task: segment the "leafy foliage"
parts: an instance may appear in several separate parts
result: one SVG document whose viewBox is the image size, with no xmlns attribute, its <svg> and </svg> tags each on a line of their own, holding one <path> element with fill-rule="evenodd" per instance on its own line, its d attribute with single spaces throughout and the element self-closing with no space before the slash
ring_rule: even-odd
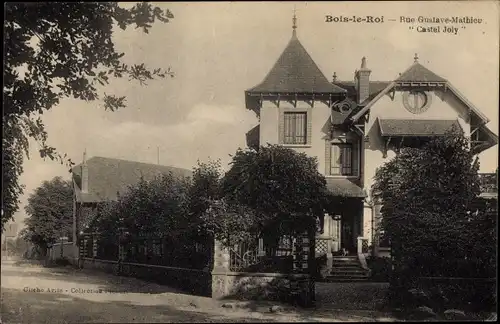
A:
<svg viewBox="0 0 500 324">
<path fill-rule="evenodd" d="M 286 233 L 302 232 L 314 226 L 317 217 L 321 217 L 326 194 L 326 182 L 324 178 L 317 170 L 317 161 L 305 154 L 277 145 L 260 146 L 259 150 L 250 149 L 244 150 L 239 149 L 233 157 L 230 168 L 221 181 L 221 192 L 223 199 L 213 210 L 229 218 L 227 222 L 236 220 L 232 214 L 236 214 L 242 219 L 236 222 L 235 227 L 239 224 L 239 232 L 244 236 L 250 233 L 273 233 L 274 237 Z"/>
<path fill-rule="evenodd" d="M 40 147 L 39 151 L 42 158 L 56 159 L 71 166 L 72 162 L 65 154 L 60 154 L 47 143 L 48 136 L 40 116 L 46 111 L 59 104 L 62 99 L 71 97 L 87 101 L 103 100 L 104 108 L 113 111 L 126 106 L 126 98 L 103 93 L 100 86 L 106 86 L 112 78 L 126 77 L 143 84 L 156 78 L 174 77 L 171 69 L 149 68 L 142 63 L 130 65 L 124 63 L 124 54 L 116 51 L 112 37 L 117 27 L 123 30 L 132 25 L 146 33 L 155 21 L 166 23 L 174 17 L 169 10 L 164 11 L 145 2 L 140 3 L 128 9 L 121 7 L 115 2 L 42 2 L 36 3 L 18 2 L 6 4 L 4 28 L 5 35 L 3 116 L 4 136 L 2 143 L 3 154 L 2 163 L 3 167 L 2 228 L 18 209 L 19 198 L 23 193 L 23 187 L 19 182 L 24 155 L 28 156 L 29 138 L 35 140 Z"/>
<path fill-rule="evenodd" d="M 326 192 L 326 182 L 323 176 L 318 172 L 316 159 L 279 145 L 268 145 L 261 147 L 258 151 L 250 149 L 246 150 L 239 149 L 234 156 L 230 169 L 223 178 L 222 189 L 224 194 L 229 200 L 238 202 L 270 216 L 283 215 L 299 216 L 304 214 L 311 215 L 320 210 L 322 199 Z"/>
<path fill-rule="evenodd" d="M 29 243 L 27 241 L 26 242 L 22 236 L 19 236 L 14 239 L 12 238 L 7 239 L 7 240 L 6 244 L 9 255 L 23 256 L 23 254 L 27 251 L 29 247 Z"/>
<path fill-rule="evenodd" d="M 497 269 L 497 255 L 498 239 L 497 235 L 498 199 L 490 199 L 478 198 L 469 209 L 468 227 L 465 234 L 468 238 L 465 249 L 467 261 L 464 268 L 464 272 L 473 273 L 481 277 L 485 277 L 492 278 L 496 277 Z"/>
<path fill-rule="evenodd" d="M 192 197 L 197 193 L 203 195 L 202 190 L 193 189 L 191 178 L 175 177 L 171 174 L 165 174 L 150 181 L 142 180 L 137 184 L 129 187 L 125 193 L 118 197 L 118 201 L 106 203 L 98 207 L 98 216 L 90 227 L 90 232 L 98 232 L 98 257 L 117 258 L 118 242 L 122 245 L 126 252 L 125 259 L 133 262 L 202 269 L 209 263 L 210 252 L 206 250 L 206 243 L 208 238 L 198 217 L 201 213 L 192 213 Z M 204 200 L 196 199 L 198 205 Z"/>
<path fill-rule="evenodd" d="M 220 159 L 216 161 L 210 161 L 206 163 L 198 162 L 197 166 L 193 169 L 192 184 L 189 192 L 190 198 L 190 209 L 193 214 L 193 217 L 202 217 L 205 211 L 211 206 L 213 202 L 221 199 L 222 195 L 220 185 L 223 174 L 221 167 Z"/>
<path fill-rule="evenodd" d="M 197 219 L 199 224 L 198 229 L 199 232 L 216 238 L 226 244 L 233 244 L 246 238 L 251 235 L 250 230 L 254 221 L 254 217 L 250 216 L 252 210 L 246 209 L 238 205 L 230 205 L 223 195 L 222 188 L 222 182 L 224 173 L 221 167 L 220 160 L 205 163 L 199 162 L 193 171 L 192 185 L 190 192 L 191 211 L 193 219 Z"/>
<path fill-rule="evenodd" d="M 218 160 L 200 164 L 195 168 L 191 179 L 178 179 L 171 176 L 165 176 L 152 181 L 142 181 L 137 185 L 132 187 L 114 203 L 103 205 L 99 212 L 100 216 L 95 225 L 102 234 L 116 238 L 119 234 L 118 228 L 123 227 L 133 238 L 150 232 L 153 237 L 170 237 L 191 235 L 200 238 L 215 237 L 227 246 L 243 241 L 263 232 L 277 236 L 284 233 L 302 232 L 315 225 L 315 220 L 321 213 L 326 191 L 326 182 L 322 175 L 318 173 L 315 159 L 280 146 L 268 146 L 255 150 L 238 150 L 233 158 L 230 170 L 225 175 Z"/>
<path fill-rule="evenodd" d="M 28 203 L 25 208 L 26 212 L 29 216 L 25 221 L 26 225 L 26 229 L 22 234 L 23 238 L 39 247 L 43 250 L 49 245 L 54 243 L 62 236 L 72 237 L 72 229 L 73 195 L 71 182 L 64 180 L 60 177 L 56 177 L 50 181 L 46 181 L 31 194 L 28 199 Z"/>
<path fill-rule="evenodd" d="M 133 237 L 158 237 L 171 236 L 180 231 L 185 227 L 190 225 L 189 200 L 189 193 L 190 183 L 188 178 L 179 178 L 175 177 L 171 174 L 166 174 L 150 181 L 142 180 L 135 186 L 130 186 L 128 191 L 120 197 L 116 203 L 109 203 L 101 208 L 96 226 L 102 232 L 106 235 L 117 235 L 120 227 L 127 231 Z"/>
<path fill-rule="evenodd" d="M 492 205 L 485 203 L 478 204 L 479 187 L 478 162 L 469 150 L 468 141 L 461 132 L 453 131 L 442 137 L 436 137 L 420 148 L 405 148 L 393 159 L 377 170 L 373 187 L 374 197 L 382 203 L 382 227 L 390 239 L 394 270 L 391 284 L 393 288 L 402 287 L 410 288 L 420 277 L 488 277 L 491 268 L 496 242 L 494 219 L 491 212 Z"/>
</svg>

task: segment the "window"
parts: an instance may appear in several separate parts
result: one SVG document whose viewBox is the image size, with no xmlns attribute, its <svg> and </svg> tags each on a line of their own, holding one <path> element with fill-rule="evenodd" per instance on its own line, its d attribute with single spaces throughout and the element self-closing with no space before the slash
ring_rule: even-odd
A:
<svg viewBox="0 0 500 324">
<path fill-rule="evenodd" d="M 428 110 L 430 105 L 430 98 L 425 92 L 419 91 L 412 91 L 408 92 L 403 92 L 403 103 L 406 109 L 410 112 L 414 114 L 419 114 L 424 112 Z"/>
<path fill-rule="evenodd" d="M 332 143 L 331 148 L 331 152 L 330 175 L 336 175 L 349 176 L 354 175 L 353 166 L 353 145 L 348 143 L 339 144 L 337 143 Z"/>
<path fill-rule="evenodd" d="M 307 144 L 307 112 L 284 112 L 284 144 Z"/>
</svg>

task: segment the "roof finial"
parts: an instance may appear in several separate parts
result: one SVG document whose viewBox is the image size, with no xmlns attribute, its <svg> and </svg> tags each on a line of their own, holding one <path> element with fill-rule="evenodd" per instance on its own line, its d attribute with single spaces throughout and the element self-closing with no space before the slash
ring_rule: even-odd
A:
<svg viewBox="0 0 500 324">
<path fill-rule="evenodd" d="M 83 163 L 86 163 L 86 157 L 87 153 L 86 152 L 86 148 L 84 149 L 83 158 Z"/>
<path fill-rule="evenodd" d="M 415 53 L 414 59 L 414 63 L 418 63 L 418 60 L 419 58 L 417 53 Z"/>
<path fill-rule="evenodd" d="M 296 35 L 297 23 L 296 11 L 296 7 L 294 5 L 294 14 L 292 20 L 293 23 L 292 27 L 293 31 L 293 35 Z"/>
<path fill-rule="evenodd" d="M 336 72 L 334 72 L 332 78 L 334 83 L 337 79 L 337 77 Z"/>
</svg>

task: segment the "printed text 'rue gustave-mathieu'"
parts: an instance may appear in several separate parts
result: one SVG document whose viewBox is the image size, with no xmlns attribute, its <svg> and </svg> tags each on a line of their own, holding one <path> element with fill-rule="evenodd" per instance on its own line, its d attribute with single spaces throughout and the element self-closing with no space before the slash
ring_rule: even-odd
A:
<svg viewBox="0 0 500 324">
<path fill-rule="evenodd" d="M 338 16 L 326 15 L 325 18 L 325 22 L 344 23 L 384 23 L 384 16 L 372 16 L 368 15 L 364 16 L 355 16 L 357 15 L 350 16 L 341 16 L 343 15 Z"/>
</svg>

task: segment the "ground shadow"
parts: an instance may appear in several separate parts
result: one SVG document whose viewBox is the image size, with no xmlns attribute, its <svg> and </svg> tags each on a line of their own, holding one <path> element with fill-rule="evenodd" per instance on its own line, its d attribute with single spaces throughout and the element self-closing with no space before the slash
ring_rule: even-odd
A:
<svg viewBox="0 0 500 324">
<path fill-rule="evenodd" d="M 334 282 L 330 283 L 324 282 L 316 282 L 315 286 L 316 296 L 316 303 L 319 307 L 331 309 L 374 311 L 386 311 L 389 287 L 389 283 L 363 282 Z"/>
<path fill-rule="evenodd" d="M 315 298 L 314 305 L 307 307 L 301 307 L 295 296 L 290 295 L 290 290 L 285 282 L 278 280 L 272 280 L 263 284 L 259 277 L 252 277 L 238 283 L 230 295 L 223 299 L 229 307 L 237 307 L 246 308 L 255 312 L 276 312 L 295 313 L 301 320 L 308 320 L 312 318 L 340 318 L 350 321 L 365 321 L 389 319 L 394 317 L 388 306 L 388 283 L 356 282 L 325 283 L 315 282 Z"/>
<path fill-rule="evenodd" d="M 2 276 L 30 277 L 34 277 L 42 279 L 55 280 L 63 280 L 70 285 L 72 283 L 88 285 L 97 285 L 99 289 L 116 292 L 127 292 L 152 294 L 171 293 L 177 293 L 186 294 L 186 292 L 180 289 L 145 281 L 131 277 L 118 276 L 95 270 L 85 269 L 78 269 L 71 267 L 54 268 L 42 268 L 42 271 L 35 269 L 28 269 L 24 268 L 23 271 L 16 271 L 14 267 L 12 270 L 2 269 Z"/>
<path fill-rule="evenodd" d="M 139 305 L 128 302 L 118 301 L 91 301 L 73 296 L 55 293 L 28 293 L 13 289 L 2 289 L 2 304 L 1 309 L 2 321 L 6 323 L 71 323 L 94 322 L 106 323 L 113 322 L 168 322 L 172 323 L 183 322 L 219 322 L 234 323 L 236 318 L 193 311 L 180 310 L 169 305 Z M 269 320 L 250 318 L 238 318 L 238 322 L 274 322 Z"/>
<path fill-rule="evenodd" d="M 46 280 L 63 281 L 68 288 L 82 286 L 86 288 L 101 289 L 105 291 L 146 294 L 162 294 L 161 298 L 168 304 L 182 298 L 192 300 L 204 307 L 220 307 L 222 303 L 244 302 L 244 307 L 235 306 L 230 308 L 243 308 L 257 313 L 266 314 L 277 312 L 293 313 L 303 320 L 315 317 L 321 317 L 328 318 L 342 316 L 351 320 L 361 319 L 368 320 L 373 317 L 383 317 L 381 308 L 387 289 L 387 284 L 366 282 L 358 283 L 315 283 L 316 299 L 314 307 L 309 309 L 302 308 L 294 299 L 298 296 L 292 296 L 287 283 L 282 280 L 272 280 L 264 285 L 260 277 L 254 277 L 249 280 L 240 281 L 235 290 L 221 302 L 209 298 L 196 296 L 179 289 L 131 277 L 123 277 L 92 269 L 78 269 L 70 267 L 52 268 L 23 268 L 21 272 L 16 266 L 2 269 L 2 277 L 7 278 L 13 276 L 24 278 L 38 278 L 42 281 Z M 73 294 L 65 294 L 65 298 L 73 298 Z M 187 298 L 178 296 L 190 296 Z"/>
</svg>

